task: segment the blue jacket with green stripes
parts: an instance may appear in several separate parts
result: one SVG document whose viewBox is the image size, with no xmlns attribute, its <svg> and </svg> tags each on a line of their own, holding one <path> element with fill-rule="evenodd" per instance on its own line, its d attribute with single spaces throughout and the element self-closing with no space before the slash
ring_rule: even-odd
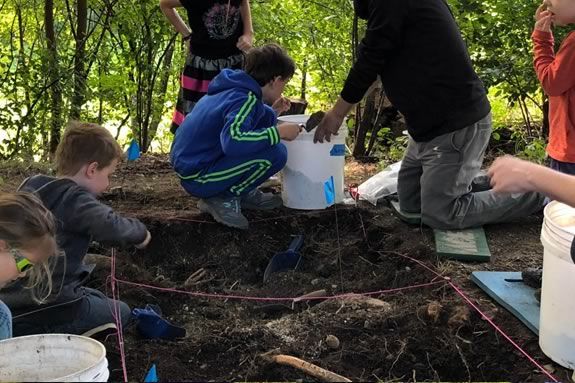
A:
<svg viewBox="0 0 575 383">
<path fill-rule="evenodd" d="M 271 107 L 263 103 L 261 86 L 250 76 L 242 70 L 224 69 L 209 85 L 207 95 L 201 98 L 177 130 L 171 151 L 171 161 L 176 172 L 182 177 L 188 177 L 208 167 L 224 156 L 250 158 L 250 155 L 255 154 L 279 143 L 280 139 L 277 127 L 277 115 Z"/>
</svg>

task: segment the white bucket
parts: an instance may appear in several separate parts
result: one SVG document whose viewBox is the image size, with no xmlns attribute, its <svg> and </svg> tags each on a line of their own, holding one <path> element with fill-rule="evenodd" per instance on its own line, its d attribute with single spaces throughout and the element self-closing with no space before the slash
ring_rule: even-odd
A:
<svg viewBox="0 0 575 383">
<path fill-rule="evenodd" d="M 52 334 L 45 334 L 12 338 L 0 342 L 0 382 L 19 382 L 41 381 L 54 382 L 106 382 L 109 377 L 108 362 L 106 358 L 106 349 L 101 343 L 90 338 L 74 335 Z"/>
<path fill-rule="evenodd" d="M 555 201 L 547 205 L 544 212 L 545 217 L 542 229 L 541 240 L 544 247 L 544 254 L 539 335 L 539 344 L 543 352 L 555 362 L 569 369 L 575 369 L 575 301 L 571 296 L 575 291 L 575 265 L 572 260 L 570 251 L 575 232 L 575 209 Z"/>
<path fill-rule="evenodd" d="M 304 131 L 293 141 L 289 142 L 283 141 L 287 148 L 288 154 L 287 164 L 282 172 L 282 198 L 285 206 L 292 209 L 309 210 L 324 209 L 336 203 L 341 203 L 344 198 L 344 175 L 347 129 L 345 122 L 341 127 L 337 136 L 332 136 L 330 143 L 314 144 L 313 139 L 315 130 L 308 132 Z M 304 124 L 309 120 L 309 115 L 288 115 L 279 117 L 280 121 Z"/>
</svg>

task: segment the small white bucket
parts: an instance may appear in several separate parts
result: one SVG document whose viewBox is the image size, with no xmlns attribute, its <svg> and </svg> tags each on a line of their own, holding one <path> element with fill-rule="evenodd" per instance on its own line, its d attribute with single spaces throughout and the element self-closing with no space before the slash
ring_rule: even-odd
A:
<svg viewBox="0 0 575 383">
<path fill-rule="evenodd" d="M 0 342 L 0 382 L 26 382 L 35 381 L 58 382 L 106 382 L 109 377 L 108 362 L 106 358 L 106 349 L 100 342 L 84 336 L 57 334 L 46 334 L 12 338 Z"/>
<path fill-rule="evenodd" d="M 330 143 L 314 144 L 313 139 L 315 130 L 308 132 L 304 131 L 293 141 L 289 142 L 283 141 L 287 148 L 288 154 L 287 164 L 282 172 L 282 198 L 285 206 L 292 209 L 311 210 L 324 209 L 337 203 L 341 203 L 344 198 L 344 173 L 346 146 L 345 142 L 348 134 L 345 122 L 341 127 L 337 136 L 332 136 Z M 309 115 L 288 115 L 279 117 L 280 121 L 304 124 L 309 120 Z"/>
<path fill-rule="evenodd" d="M 539 344 L 543 352 L 555 362 L 569 369 L 575 369 L 575 301 L 571 295 L 575 292 L 575 266 L 571 257 L 571 246 L 575 233 L 575 209 L 555 201 L 547 205 L 544 212 L 545 217 L 542 229 L 541 240 L 544 247 L 544 254 L 539 335 Z"/>
</svg>

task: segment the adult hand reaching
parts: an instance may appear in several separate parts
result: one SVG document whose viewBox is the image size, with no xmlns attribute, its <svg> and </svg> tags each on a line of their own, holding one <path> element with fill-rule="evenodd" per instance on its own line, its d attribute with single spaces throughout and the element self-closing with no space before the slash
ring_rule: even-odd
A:
<svg viewBox="0 0 575 383">
<path fill-rule="evenodd" d="M 323 143 L 325 139 L 325 141 L 330 142 L 332 135 L 337 135 L 340 127 L 342 124 L 345 116 L 339 115 L 332 109 L 326 113 L 324 117 L 319 124 L 316 129 L 314 137 L 314 143 Z"/>
</svg>

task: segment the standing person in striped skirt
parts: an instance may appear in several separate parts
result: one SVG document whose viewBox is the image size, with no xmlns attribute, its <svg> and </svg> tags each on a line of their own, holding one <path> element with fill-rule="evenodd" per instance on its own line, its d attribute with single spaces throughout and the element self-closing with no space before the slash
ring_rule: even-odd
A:
<svg viewBox="0 0 575 383">
<path fill-rule="evenodd" d="M 252 48 L 253 38 L 253 30 L 249 0 L 160 0 L 160 8 L 168 20 L 181 35 L 184 41 L 189 42 L 189 49 L 184 69 L 181 76 L 181 86 L 171 125 L 171 132 L 174 133 L 200 98 L 206 94 L 209 82 L 225 68 L 236 69 L 241 69 L 243 64 L 243 53 Z M 182 6 L 187 11 L 189 26 L 184 22 L 175 9 Z"/>
</svg>

